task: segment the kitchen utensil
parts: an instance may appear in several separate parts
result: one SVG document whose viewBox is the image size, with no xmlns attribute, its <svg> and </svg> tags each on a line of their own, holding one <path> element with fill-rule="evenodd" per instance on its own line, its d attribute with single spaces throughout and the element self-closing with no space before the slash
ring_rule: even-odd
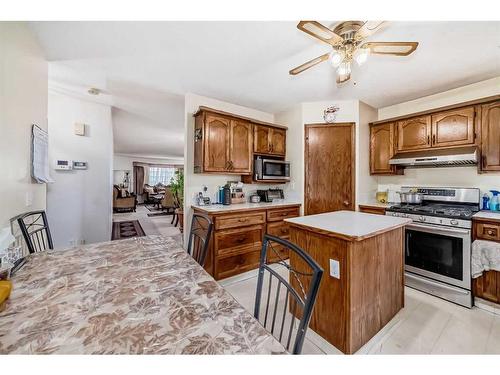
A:
<svg viewBox="0 0 500 375">
<path fill-rule="evenodd" d="M 253 203 L 259 203 L 260 201 L 260 196 L 258 195 L 251 195 L 250 198 L 250 202 Z"/>
<path fill-rule="evenodd" d="M 400 197 L 401 199 L 401 203 L 406 204 L 422 204 L 423 194 L 414 192 L 399 192 Z"/>
</svg>

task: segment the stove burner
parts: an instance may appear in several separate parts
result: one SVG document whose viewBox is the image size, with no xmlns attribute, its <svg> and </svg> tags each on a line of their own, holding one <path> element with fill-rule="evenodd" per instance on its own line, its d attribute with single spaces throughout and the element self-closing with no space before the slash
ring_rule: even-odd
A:
<svg viewBox="0 0 500 375">
<path fill-rule="evenodd" d="M 471 209 L 470 206 L 464 205 L 449 205 L 439 204 L 429 203 L 431 204 L 415 205 L 403 204 L 392 206 L 387 210 L 408 213 L 417 213 L 435 216 L 463 218 L 471 218 L 476 211 Z"/>
</svg>

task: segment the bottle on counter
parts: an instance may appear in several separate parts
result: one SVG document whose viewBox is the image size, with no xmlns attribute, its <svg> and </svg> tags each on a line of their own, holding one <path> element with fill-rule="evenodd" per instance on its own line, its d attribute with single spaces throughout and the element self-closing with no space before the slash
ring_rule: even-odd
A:
<svg viewBox="0 0 500 375">
<path fill-rule="evenodd" d="M 486 193 L 485 193 L 482 199 L 482 210 L 490 210 L 490 198 L 488 194 Z"/>
<path fill-rule="evenodd" d="M 225 185 L 223 189 L 223 205 L 230 205 L 231 203 L 231 190 L 229 186 L 230 185 Z"/>
<path fill-rule="evenodd" d="M 499 199 L 498 194 L 500 194 L 500 191 L 492 190 L 489 191 L 493 194 L 489 204 L 490 210 L 495 211 L 499 211 L 500 209 L 500 203 Z"/>
</svg>

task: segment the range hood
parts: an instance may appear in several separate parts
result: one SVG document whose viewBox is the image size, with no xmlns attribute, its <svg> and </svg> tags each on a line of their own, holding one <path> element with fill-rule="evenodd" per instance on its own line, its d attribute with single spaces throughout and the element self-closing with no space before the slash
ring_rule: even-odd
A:
<svg viewBox="0 0 500 375">
<path fill-rule="evenodd" d="M 400 153 L 391 158 L 389 162 L 391 165 L 395 165 L 411 167 L 435 167 L 458 166 L 476 165 L 478 161 L 477 150 L 476 146 L 470 146 L 468 147 L 463 147 L 435 150 L 429 150 L 413 152 Z"/>
</svg>

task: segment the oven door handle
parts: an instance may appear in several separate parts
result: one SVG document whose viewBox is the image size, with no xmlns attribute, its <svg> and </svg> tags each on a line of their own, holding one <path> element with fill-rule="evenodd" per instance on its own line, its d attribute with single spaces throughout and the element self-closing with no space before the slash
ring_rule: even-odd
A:
<svg viewBox="0 0 500 375">
<path fill-rule="evenodd" d="M 422 225 L 414 223 L 413 223 L 406 225 L 407 230 L 408 229 L 412 229 L 421 230 L 426 232 L 433 233 L 444 234 L 444 235 L 452 233 L 459 234 L 466 236 L 470 235 L 470 230 L 468 229 L 460 229 L 456 228 L 448 227 L 445 228 L 427 225 Z"/>
</svg>

